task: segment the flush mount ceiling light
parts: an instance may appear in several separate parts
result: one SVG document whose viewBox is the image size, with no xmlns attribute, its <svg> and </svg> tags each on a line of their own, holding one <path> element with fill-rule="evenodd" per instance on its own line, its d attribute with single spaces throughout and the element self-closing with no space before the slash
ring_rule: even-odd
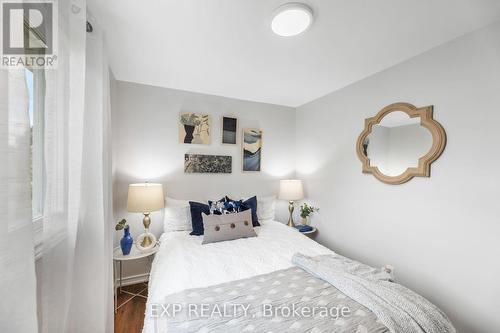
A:
<svg viewBox="0 0 500 333">
<path fill-rule="evenodd" d="M 297 35 L 303 32 L 312 24 L 313 18 L 313 14 L 311 8 L 304 4 L 300 3 L 288 3 L 278 7 L 273 16 L 271 27 L 274 33 L 280 36 L 288 37 Z"/>
</svg>

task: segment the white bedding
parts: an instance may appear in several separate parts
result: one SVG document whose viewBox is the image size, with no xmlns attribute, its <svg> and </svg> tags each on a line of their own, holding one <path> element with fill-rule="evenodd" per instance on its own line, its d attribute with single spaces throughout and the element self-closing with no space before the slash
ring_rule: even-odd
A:
<svg viewBox="0 0 500 333">
<path fill-rule="evenodd" d="M 280 222 L 270 221 L 255 229 L 258 236 L 244 239 L 201 245 L 202 236 L 190 236 L 188 231 L 164 233 L 160 239 L 161 243 L 160 248 L 154 259 L 150 277 L 149 290 L 143 333 L 159 333 L 154 326 L 154 321 L 149 314 L 150 304 L 159 304 L 164 302 L 165 296 L 187 289 L 209 286 L 284 269 L 292 266 L 291 257 L 298 252 L 311 256 L 334 253 L 333 252 Z"/>
</svg>

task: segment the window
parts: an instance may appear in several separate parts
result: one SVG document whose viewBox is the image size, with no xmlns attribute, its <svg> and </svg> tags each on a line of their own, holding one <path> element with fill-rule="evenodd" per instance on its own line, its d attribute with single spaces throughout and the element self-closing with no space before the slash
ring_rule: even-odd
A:
<svg viewBox="0 0 500 333">
<path fill-rule="evenodd" d="M 29 116 L 31 132 L 31 167 L 32 173 L 31 178 L 32 200 L 32 216 L 34 222 L 40 221 L 43 215 L 44 197 L 44 120 L 44 111 L 45 79 L 43 69 L 25 69 L 25 77 L 27 86 L 29 101 Z"/>
</svg>

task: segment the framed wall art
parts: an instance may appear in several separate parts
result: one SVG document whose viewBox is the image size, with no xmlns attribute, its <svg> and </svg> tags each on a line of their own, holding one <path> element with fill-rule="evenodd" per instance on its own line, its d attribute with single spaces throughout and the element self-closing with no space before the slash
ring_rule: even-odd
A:
<svg viewBox="0 0 500 333">
<path fill-rule="evenodd" d="M 224 116 L 222 118 L 222 144 L 237 144 L 237 136 L 238 122 L 237 118 Z"/>
<path fill-rule="evenodd" d="M 242 146 L 243 154 L 242 168 L 244 172 L 261 172 L 262 152 L 262 131 L 258 129 L 243 129 L 243 142 Z"/>
<path fill-rule="evenodd" d="M 191 154 L 185 154 L 184 167 L 184 173 L 232 173 L 232 156 L 213 155 Z"/>
<path fill-rule="evenodd" d="M 195 113 L 185 112 L 180 114 L 179 123 L 179 142 L 187 144 L 199 144 L 206 145 L 210 144 L 211 138 L 211 120 L 210 115 L 206 114 L 201 114 Z"/>
</svg>

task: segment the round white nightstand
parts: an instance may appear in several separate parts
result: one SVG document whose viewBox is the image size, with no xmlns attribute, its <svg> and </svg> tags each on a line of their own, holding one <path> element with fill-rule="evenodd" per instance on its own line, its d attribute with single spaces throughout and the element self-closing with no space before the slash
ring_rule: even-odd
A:
<svg viewBox="0 0 500 333">
<path fill-rule="evenodd" d="M 113 252 L 113 256 L 114 282 L 115 309 L 115 313 L 121 307 L 127 303 L 134 298 L 137 297 L 148 298 L 141 294 L 145 289 L 146 291 L 148 285 L 144 284 L 144 288 L 137 293 L 132 293 L 128 291 L 122 289 L 122 263 L 125 261 L 135 260 L 143 258 L 149 258 L 149 263 L 151 266 L 153 255 L 157 252 L 159 248 L 159 244 L 156 244 L 155 247 L 150 250 L 142 252 L 133 243 L 130 253 L 127 255 L 123 255 L 122 251 L 120 246 L 114 248 Z M 118 306 L 117 302 L 117 288 L 120 293 L 125 293 L 133 296 Z M 118 263 L 118 269 L 115 267 Z M 118 275 L 117 277 L 116 271 L 118 271 Z"/>
</svg>

